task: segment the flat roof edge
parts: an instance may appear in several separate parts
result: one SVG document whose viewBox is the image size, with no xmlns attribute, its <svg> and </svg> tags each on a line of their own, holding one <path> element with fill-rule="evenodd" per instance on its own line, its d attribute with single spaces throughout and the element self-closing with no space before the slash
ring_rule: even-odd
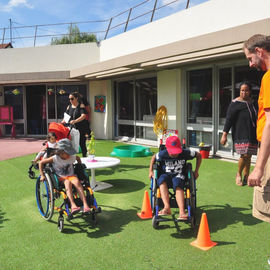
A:
<svg viewBox="0 0 270 270">
<path fill-rule="evenodd" d="M 252 35 L 258 33 L 270 35 L 270 18 L 227 29 L 179 41 L 153 48 L 131 54 L 125 56 L 121 56 L 116 58 L 75 69 L 70 71 L 70 78 L 74 78 L 83 77 L 92 73 L 107 71 L 123 67 L 129 67 L 134 68 L 139 67 L 143 63 L 190 53 L 197 52 L 203 52 L 207 50 L 218 48 L 224 48 L 224 52 L 226 52 L 226 46 L 238 44 L 241 48 L 243 42 Z"/>
</svg>

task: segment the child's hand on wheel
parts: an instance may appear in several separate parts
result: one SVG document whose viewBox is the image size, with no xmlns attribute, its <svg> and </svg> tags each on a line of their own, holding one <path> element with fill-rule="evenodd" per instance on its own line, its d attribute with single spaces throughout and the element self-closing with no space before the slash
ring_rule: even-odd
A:
<svg viewBox="0 0 270 270">
<path fill-rule="evenodd" d="M 194 177 L 196 180 L 199 176 L 198 172 L 194 171 Z"/>
</svg>

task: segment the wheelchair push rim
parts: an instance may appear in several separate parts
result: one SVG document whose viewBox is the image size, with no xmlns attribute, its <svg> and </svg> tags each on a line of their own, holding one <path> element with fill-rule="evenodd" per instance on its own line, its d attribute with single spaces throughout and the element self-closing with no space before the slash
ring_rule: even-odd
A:
<svg viewBox="0 0 270 270">
<path fill-rule="evenodd" d="M 54 210 L 54 200 L 53 187 L 52 182 L 49 175 L 45 173 L 45 177 L 44 181 L 40 181 L 40 177 L 38 177 L 36 184 L 36 200 L 39 211 L 41 215 L 45 220 L 49 220 L 52 218 Z"/>
</svg>

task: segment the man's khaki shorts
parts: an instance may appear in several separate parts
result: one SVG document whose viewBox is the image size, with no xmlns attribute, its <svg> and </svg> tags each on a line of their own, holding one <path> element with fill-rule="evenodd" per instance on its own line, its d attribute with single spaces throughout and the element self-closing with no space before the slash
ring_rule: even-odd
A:
<svg viewBox="0 0 270 270">
<path fill-rule="evenodd" d="M 261 220 L 268 222 L 270 222 L 270 157 L 269 157 L 264 170 L 264 174 L 262 180 L 261 179 L 262 185 L 262 187 L 254 187 L 253 204 L 253 213 L 252 211 L 253 216 Z"/>
</svg>

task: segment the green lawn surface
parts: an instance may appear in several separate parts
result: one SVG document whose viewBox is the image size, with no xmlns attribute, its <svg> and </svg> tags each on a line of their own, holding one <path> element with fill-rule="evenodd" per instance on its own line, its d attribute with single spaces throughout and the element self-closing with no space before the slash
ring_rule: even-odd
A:
<svg viewBox="0 0 270 270">
<path fill-rule="evenodd" d="M 246 269 L 269 269 L 268 260 L 270 253 L 269 224 L 258 220 L 252 217 L 252 188 L 236 186 L 234 180 L 236 172 L 237 164 L 214 159 L 205 159 L 202 163 L 197 182 L 197 219 L 199 224 L 202 212 L 206 212 L 212 240 L 219 244 L 206 252 L 189 245 L 197 238 L 198 226 L 193 231 L 187 223 L 163 222 L 157 230 L 153 229 L 151 220 L 141 220 L 136 213 L 141 211 L 144 190 L 149 190 L 148 168 L 151 157 L 129 158 L 120 158 L 121 162 L 116 168 L 96 169 L 96 177 L 98 181 L 104 181 L 112 184 L 113 188 L 94 193 L 99 205 L 102 209 L 102 213 L 98 214 L 98 223 L 96 227 L 92 224 L 90 217 L 79 216 L 70 221 L 65 221 L 63 234 L 57 230 L 57 212 L 50 222 L 44 220 L 37 209 L 35 195 L 35 181 L 28 178 L 28 168 L 34 155 L 29 155 L 0 162 L 0 270 L 17 269 L 111 269 L 179 269 L 183 270 L 212 269 Z M 97 140 L 96 145 L 96 156 L 109 156 L 114 146 L 122 144 L 111 141 Z"/>
</svg>

